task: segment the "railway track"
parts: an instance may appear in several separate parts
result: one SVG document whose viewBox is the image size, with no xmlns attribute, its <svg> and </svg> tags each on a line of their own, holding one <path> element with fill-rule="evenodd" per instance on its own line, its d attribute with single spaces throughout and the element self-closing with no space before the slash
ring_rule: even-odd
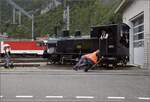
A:
<svg viewBox="0 0 150 102">
<path fill-rule="evenodd" d="M 43 57 L 39 57 L 31 56 L 33 57 L 29 56 L 27 57 L 23 57 L 19 56 L 21 57 L 15 57 L 13 55 L 11 59 L 14 65 L 14 67 L 37 67 L 41 68 L 39 66 L 42 66 L 47 64 L 47 60 L 42 58 Z M 44 67 L 44 69 L 64 69 L 68 68 L 66 69 L 71 69 L 72 67 L 74 65 L 70 65 L 66 64 L 68 65 L 56 64 L 58 65 L 54 64 L 48 64 L 48 65 Z M 125 67 L 119 66 L 116 68 L 114 69 L 117 70 L 127 70 L 131 68 L 132 67 L 133 67 L 132 65 L 128 65 Z M 92 69 L 95 70 L 111 70 L 114 68 L 106 68 L 98 66 Z M 4 67 L 4 59 L 0 58 L 0 67 Z M 71 66 L 71 67 L 67 67 L 70 66 Z M 43 66 L 42 68 L 43 70 Z"/>
<path fill-rule="evenodd" d="M 25 57 L 13 58 L 15 57 L 11 58 L 12 63 L 13 61 L 14 67 L 37 67 L 43 64 L 46 64 L 47 62 L 48 61 L 44 59 L 39 57 L 35 58 L 36 57 L 25 58 L 27 57 L 23 58 Z M 1 58 L 0 61 L 0 67 L 3 67 L 4 65 L 4 59 Z"/>
</svg>

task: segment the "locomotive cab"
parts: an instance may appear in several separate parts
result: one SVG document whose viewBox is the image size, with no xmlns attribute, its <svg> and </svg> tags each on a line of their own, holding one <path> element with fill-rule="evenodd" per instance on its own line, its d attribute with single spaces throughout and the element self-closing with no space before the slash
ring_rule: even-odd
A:
<svg viewBox="0 0 150 102">
<path fill-rule="evenodd" d="M 123 23 L 119 24 L 103 25 L 102 26 L 94 27 L 92 27 L 91 36 L 92 37 L 97 37 L 99 40 L 99 46 L 101 59 L 101 63 L 102 63 L 107 66 L 112 66 L 114 67 L 119 64 L 126 65 L 129 59 L 129 26 Z"/>
</svg>

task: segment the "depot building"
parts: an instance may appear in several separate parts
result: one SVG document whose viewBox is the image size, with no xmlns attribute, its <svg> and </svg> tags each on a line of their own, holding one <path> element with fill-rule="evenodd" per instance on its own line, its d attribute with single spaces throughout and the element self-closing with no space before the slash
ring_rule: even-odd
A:
<svg viewBox="0 0 150 102">
<path fill-rule="evenodd" d="M 130 46 L 129 50 L 130 54 L 130 64 L 140 65 L 142 69 L 143 68 L 150 69 L 150 0 L 122 0 L 122 1 L 118 7 L 115 11 L 115 13 L 120 13 L 122 16 L 122 21 L 128 25 L 130 26 Z"/>
</svg>

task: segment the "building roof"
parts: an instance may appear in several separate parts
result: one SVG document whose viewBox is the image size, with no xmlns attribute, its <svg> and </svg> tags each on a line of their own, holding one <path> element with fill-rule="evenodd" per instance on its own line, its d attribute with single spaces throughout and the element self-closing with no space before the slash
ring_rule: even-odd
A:
<svg viewBox="0 0 150 102">
<path fill-rule="evenodd" d="M 123 12 L 124 9 L 135 0 L 122 0 L 122 1 L 115 11 L 114 12 L 115 14 L 119 12 Z"/>
</svg>

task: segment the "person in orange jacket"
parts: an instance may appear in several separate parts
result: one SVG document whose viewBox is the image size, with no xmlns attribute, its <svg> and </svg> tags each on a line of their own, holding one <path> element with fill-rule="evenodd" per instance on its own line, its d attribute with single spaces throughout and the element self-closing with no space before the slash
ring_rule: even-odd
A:
<svg viewBox="0 0 150 102">
<path fill-rule="evenodd" d="M 82 69 L 80 68 L 86 65 L 90 65 L 88 66 L 89 68 L 88 68 L 83 71 L 87 72 L 90 67 L 93 65 L 97 63 L 98 62 L 99 54 L 100 56 L 100 52 L 101 51 L 97 50 L 92 53 L 86 54 L 81 57 L 79 61 L 79 62 L 72 68 L 77 71 L 78 69 Z"/>
</svg>

